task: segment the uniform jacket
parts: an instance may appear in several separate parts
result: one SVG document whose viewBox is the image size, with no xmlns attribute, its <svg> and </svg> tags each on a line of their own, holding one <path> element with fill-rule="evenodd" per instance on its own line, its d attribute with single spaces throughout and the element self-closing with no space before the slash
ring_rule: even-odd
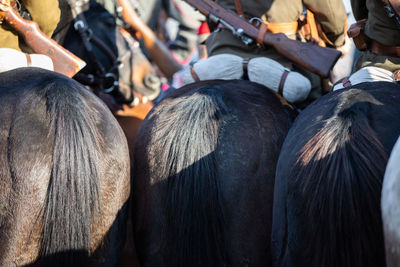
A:
<svg viewBox="0 0 400 267">
<path fill-rule="evenodd" d="M 280 23 L 297 21 L 304 9 L 304 6 L 312 10 L 315 14 L 330 42 L 330 46 L 337 47 L 343 45 L 344 41 L 345 22 L 347 15 L 342 0 L 251 0 L 241 0 L 242 9 L 247 20 L 253 17 L 258 17 L 272 23 Z M 254 46 L 247 47 L 227 30 L 219 30 L 211 35 L 206 42 L 209 55 L 224 53 L 231 53 L 247 57 L 262 56 L 266 56 L 279 61 L 284 65 L 291 64 L 276 53 L 272 48 L 266 49 L 259 49 Z M 234 0 L 217 0 L 218 3 L 224 7 L 236 12 Z"/>
<path fill-rule="evenodd" d="M 369 37 L 385 45 L 392 46 L 400 46 L 400 28 L 396 24 L 395 20 L 387 15 L 380 0 L 351 0 L 352 8 L 354 15 L 355 19 L 357 20 L 367 19 L 365 27 L 365 34 Z"/>
<path fill-rule="evenodd" d="M 396 24 L 395 20 L 387 15 L 380 0 L 351 0 L 352 8 L 356 20 L 367 19 L 364 32 L 368 37 L 388 46 L 400 46 L 400 29 Z M 400 58 L 396 57 L 383 56 L 375 54 L 369 51 L 366 51 L 361 54 L 354 66 L 354 71 L 356 71 L 363 67 L 372 66 L 379 67 L 391 71 L 400 70 Z"/>
<path fill-rule="evenodd" d="M 43 33 L 50 37 L 55 29 L 59 21 L 60 17 L 60 10 L 58 6 L 58 0 L 19 0 L 23 4 L 30 14 L 32 18 L 32 20 L 36 22 Z M 6 23 L 3 23 L 0 28 L 0 47 L 12 48 L 20 51 L 25 50 L 26 45 L 23 44 L 23 39 L 19 38 L 17 33 L 10 28 Z"/>
</svg>

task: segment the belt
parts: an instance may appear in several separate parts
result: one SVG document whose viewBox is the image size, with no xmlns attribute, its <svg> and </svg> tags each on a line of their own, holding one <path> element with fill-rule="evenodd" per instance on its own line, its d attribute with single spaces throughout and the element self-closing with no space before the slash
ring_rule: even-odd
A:
<svg viewBox="0 0 400 267">
<path fill-rule="evenodd" d="M 271 23 L 264 21 L 263 22 L 259 27 L 259 30 L 257 40 L 256 40 L 258 44 L 262 47 L 264 46 L 263 41 L 264 34 L 268 32 L 269 33 L 283 33 L 286 35 L 292 35 L 297 33 L 298 29 L 298 22 L 280 23 Z"/>
<path fill-rule="evenodd" d="M 369 48 L 373 53 L 384 56 L 399 57 L 400 57 L 400 46 L 390 46 L 384 45 L 376 41 L 371 39 Z"/>
</svg>

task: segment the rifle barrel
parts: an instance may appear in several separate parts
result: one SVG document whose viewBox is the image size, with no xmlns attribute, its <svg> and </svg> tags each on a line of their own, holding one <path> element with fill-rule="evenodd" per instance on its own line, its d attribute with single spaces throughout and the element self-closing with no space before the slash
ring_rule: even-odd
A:
<svg viewBox="0 0 400 267">
<path fill-rule="evenodd" d="M 327 77 L 330 71 L 341 55 L 341 52 L 335 49 L 323 47 L 308 43 L 292 40 L 282 33 L 273 34 L 271 33 L 266 33 L 263 39 L 263 43 L 266 45 L 272 46 L 276 51 L 293 62 L 323 77 Z M 228 28 L 233 28 L 234 34 L 240 38 L 244 43 L 249 44 L 246 38 L 243 38 L 240 33 L 238 34 L 238 29 L 243 29 L 245 35 L 256 41 L 259 33 L 259 29 L 233 12 L 222 7 L 213 1 L 207 0 L 185 0 L 191 5 L 197 9 L 206 16 L 217 18 L 220 21 L 230 25 Z"/>
</svg>

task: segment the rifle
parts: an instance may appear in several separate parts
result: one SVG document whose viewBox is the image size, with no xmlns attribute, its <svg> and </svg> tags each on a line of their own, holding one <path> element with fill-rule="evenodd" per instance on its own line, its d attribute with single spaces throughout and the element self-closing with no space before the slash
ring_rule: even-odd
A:
<svg viewBox="0 0 400 267">
<path fill-rule="evenodd" d="M 272 46 L 276 51 L 287 58 L 291 61 L 320 76 L 327 77 L 332 68 L 341 55 L 341 52 L 335 49 L 323 47 L 289 39 L 285 34 L 281 33 L 274 34 L 270 33 L 265 33 L 263 37 L 263 43 L 266 45 Z M 222 7 L 216 3 L 210 0 L 184 0 L 198 10 L 203 14 L 211 19 L 213 22 L 222 24 L 247 45 L 252 44 L 257 38 L 260 30 L 233 12 Z"/>
<path fill-rule="evenodd" d="M 144 44 L 152 59 L 160 69 L 166 76 L 168 78 L 172 77 L 173 74 L 181 69 L 182 67 L 171 55 L 166 47 L 157 37 L 154 33 L 138 16 L 129 2 L 129 0 L 118 0 L 119 5 L 122 7 L 122 16 L 124 20 L 131 28 L 131 29 L 127 29 L 131 34 L 133 30 L 139 32 L 144 40 Z"/>
<path fill-rule="evenodd" d="M 0 19 L 4 19 L 8 24 L 20 34 L 35 53 L 47 55 L 52 59 L 54 67 L 54 71 L 65 75 L 71 78 L 85 66 L 85 62 L 61 46 L 42 32 L 40 30 L 36 22 L 23 19 L 12 7 L 9 0 L 0 0 Z"/>
</svg>

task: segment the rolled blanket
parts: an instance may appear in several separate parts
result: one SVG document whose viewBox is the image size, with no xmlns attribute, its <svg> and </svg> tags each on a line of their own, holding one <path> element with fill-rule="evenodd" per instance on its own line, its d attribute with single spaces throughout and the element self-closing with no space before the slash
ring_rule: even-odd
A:
<svg viewBox="0 0 400 267">
<path fill-rule="evenodd" d="M 258 57 L 250 60 L 248 66 L 248 76 L 250 81 L 256 82 L 262 84 L 276 92 L 279 92 L 279 87 L 282 81 L 282 94 L 284 98 L 288 101 L 293 103 L 305 100 L 310 92 L 311 88 L 311 84 L 309 80 L 304 76 L 297 72 L 291 71 L 276 61 L 265 57 Z M 285 72 L 288 72 L 286 78 L 283 76 Z"/>
<path fill-rule="evenodd" d="M 276 92 L 279 92 L 279 87 L 282 86 L 282 94 L 285 99 L 292 103 L 305 100 L 310 92 L 311 88 L 311 84 L 309 80 L 299 73 L 287 69 L 276 61 L 265 57 L 258 57 L 249 60 L 247 68 L 248 80 L 259 83 L 271 89 Z M 188 66 L 183 69 L 182 74 L 183 84 L 195 82 L 197 78 L 200 80 L 223 79 L 227 80 L 234 79 L 242 79 L 244 71 L 243 58 L 230 54 L 219 54 L 196 62 L 192 67 Z"/>
<path fill-rule="evenodd" d="M 347 83 L 341 82 L 340 82 L 334 85 L 333 90 L 343 89 L 344 88 L 361 83 L 366 82 L 385 81 L 390 82 L 394 82 L 393 79 L 393 73 L 390 71 L 378 67 L 368 66 L 369 67 L 364 67 L 357 71 L 352 74 L 349 78 L 345 80 L 346 82 Z"/>
<path fill-rule="evenodd" d="M 194 71 L 200 80 L 224 79 L 225 80 L 237 79 L 241 79 L 243 75 L 243 71 L 242 64 L 243 59 L 238 56 L 230 54 L 221 54 L 219 55 L 212 56 L 202 60 L 197 61 L 192 67 Z M 195 78 L 193 76 L 189 65 L 183 71 L 182 79 L 184 84 L 195 82 Z"/>
<path fill-rule="evenodd" d="M 26 54 L 17 50 L 9 48 L 0 48 L 0 72 L 4 72 L 10 70 L 22 67 L 37 67 L 49 70 L 54 70 L 53 63 L 51 58 L 45 55 L 39 54 Z"/>
</svg>

